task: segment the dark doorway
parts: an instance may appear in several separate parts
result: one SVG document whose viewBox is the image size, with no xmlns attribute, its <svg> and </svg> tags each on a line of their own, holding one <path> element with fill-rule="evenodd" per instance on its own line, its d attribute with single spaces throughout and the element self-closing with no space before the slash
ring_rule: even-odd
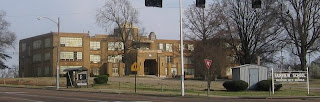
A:
<svg viewBox="0 0 320 102">
<path fill-rule="evenodd" d="M 156 60 L 152 60 L 148 59 L 149 60 L 145 60 L 144 65 L 144 74 L 147 75 L 157 75 L 158 71 L 157 68 L 157 64 Z"/>
</svg>

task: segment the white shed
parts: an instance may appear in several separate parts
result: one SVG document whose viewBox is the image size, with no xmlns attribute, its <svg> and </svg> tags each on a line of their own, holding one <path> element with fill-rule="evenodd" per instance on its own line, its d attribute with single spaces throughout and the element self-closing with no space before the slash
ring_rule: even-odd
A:
<svg viewBox="0 0 320 102">
<path fill-rule="evenodd" d="M 257 86 L 256 85 L 259 81 L 263 80 L 267 80 L 268 76 L 267 77 L 268 72 L 268 68 L 266 67 L 253 64 L 246 64 L 244 65 L 243 65 L 235 67 L 232 68 L 232 80 L 242 80 L 248 83 L 249 85 L 249 89 L 256 89 Z"/>
</svg>

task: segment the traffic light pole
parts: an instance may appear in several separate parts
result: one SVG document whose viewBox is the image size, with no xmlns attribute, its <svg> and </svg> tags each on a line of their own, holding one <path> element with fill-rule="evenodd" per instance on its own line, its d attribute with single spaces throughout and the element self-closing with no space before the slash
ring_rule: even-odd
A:
<svg viewBox="0 0 320 102">
<path fill-rule="evenodd" d="M 185 92 L 184 91 L 184 61 L 183 57 L 184 55 L 183 51 L 184 53 L 183 48 L 184 48 L 183 45 L 183 15 L 182 0 L 179 0 L 180 16 L 180 47 L 181 45 L 180 49 L 181 53 L 180 51 L 181 69 L 181 96 L 184 96 Z M 162 5 L 162 0 L 156 0 L 156 3 L 154 0 L 150 1 L 152 0 L 145 0 L 145 6 L 150 7 L 150 6 L 153 7 L 160 7 L 161 9 Z"/>
</svg>

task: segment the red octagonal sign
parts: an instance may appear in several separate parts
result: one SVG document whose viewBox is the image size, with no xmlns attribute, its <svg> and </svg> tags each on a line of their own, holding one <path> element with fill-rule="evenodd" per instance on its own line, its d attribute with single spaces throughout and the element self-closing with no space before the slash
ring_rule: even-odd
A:
<svg viewBox="0 0 320 102">
<path fill-rule="evenodd" d="M 207 68 L 209 69 L 212 63 L 212 60 L 206 59 L 204 60 Z"/>
</svg>

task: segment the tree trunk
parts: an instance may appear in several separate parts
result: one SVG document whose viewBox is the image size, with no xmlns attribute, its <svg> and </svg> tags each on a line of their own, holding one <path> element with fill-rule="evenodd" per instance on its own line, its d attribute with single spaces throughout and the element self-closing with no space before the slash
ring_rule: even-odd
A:
<svg viewBox="0 0 320 102">
<path fill-rule="evenodd" d="M 307 60 L 306 56 L 307 52 L 303 47 L 300 55 L 301 68 L 300 69 L 304 71 L 306 70 L 307 65 L 307 61 L 306 58 Z"/>
</svg>

